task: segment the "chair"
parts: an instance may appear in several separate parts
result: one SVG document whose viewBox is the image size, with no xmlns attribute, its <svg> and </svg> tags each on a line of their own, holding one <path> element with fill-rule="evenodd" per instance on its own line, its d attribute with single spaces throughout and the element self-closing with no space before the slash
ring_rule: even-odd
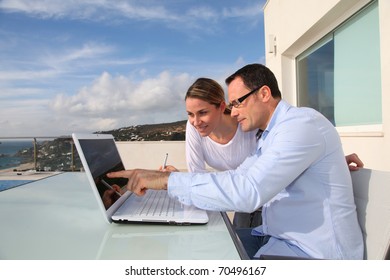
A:
<svg viewBox="0 0 390 280">
<path fill-rule="evenodd" d="M 357 207 L 358 220 L 363 233 L 364 243 L 365 247 L 364 254 L 364 259 L 390 259 L 390 176 L 390 172 L 367 169 L 362 169 L 351 172 L 355 202 Z"/>
<path fill-rule="evenodd" d="M 355 202 L 357 209 L 358 222 L 362 230 L 364 242 L 364 259 L 375 260 L 390 260 L 390 172 L 381 171 L 363 168 L 356 171 L 352 171 L 351 174 Z M 262 255 L 259 259 L 270 260 L 283 260 L 303 259 L 285 256 L 278 256 Z"/>
</svg>

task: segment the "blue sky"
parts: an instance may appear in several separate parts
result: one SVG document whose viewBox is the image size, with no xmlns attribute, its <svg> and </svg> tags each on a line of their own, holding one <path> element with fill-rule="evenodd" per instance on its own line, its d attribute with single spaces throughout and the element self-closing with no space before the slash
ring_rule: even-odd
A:
<svg viewBox="0 0 390 280">
<path fill-rule="evenodd" d="M 74 132 L 91 132 L 135 125 L 178 121 L 186 119 L 184 96 L 187 89 L 198 77 L 214 78 L 224 86 L 224 79 L 243 65 L 256 62 L 264 63 L 264 36 L 263 7 L 266 0 L 250 0 L 242 1 L 224 0 L 214 1 L 190 0 L 0 0 L 0 118 L 1 136 L 51 136 L 68 135 Z"/>
</svg>

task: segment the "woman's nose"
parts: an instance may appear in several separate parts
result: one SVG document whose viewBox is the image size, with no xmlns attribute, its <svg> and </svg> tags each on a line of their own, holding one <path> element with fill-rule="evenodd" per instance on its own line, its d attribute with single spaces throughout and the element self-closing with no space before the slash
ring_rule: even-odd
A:
<svg viewBox="0 0 390 280">
<path fill-rule="evenodd" d="M 194 116 L 194 125 L 199 125 L 201 122 L 201 120 L 199 116 Z"/>
</svg>

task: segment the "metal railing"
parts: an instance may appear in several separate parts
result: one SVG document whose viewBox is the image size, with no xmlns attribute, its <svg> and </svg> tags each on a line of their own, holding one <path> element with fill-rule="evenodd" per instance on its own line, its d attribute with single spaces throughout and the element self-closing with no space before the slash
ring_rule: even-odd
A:
<svg viewBox="0 0 390 280">
<path fill-rule="evenodd" d="M 63 171 L 73 171 L 80 170 L 81 164 L 73 140 L 71 136 L 27 136 L 23 137 L 0 137 L 0 146 L 7 143 L 4 141 L 10 142 L 15 141 L 28 140 L 32 140 L 32 147 L 30 148 L 22 155 L 20 150 L 18 155 L 21 158 L 21 163 L 33 163 L 34 170 L 39 171 L 44 169 L 52 171 L 60 170 Z M 3 155 L 3 157 L 7 156 L 11 157 L 18 154 L 12 155 Z"/>
</svg>

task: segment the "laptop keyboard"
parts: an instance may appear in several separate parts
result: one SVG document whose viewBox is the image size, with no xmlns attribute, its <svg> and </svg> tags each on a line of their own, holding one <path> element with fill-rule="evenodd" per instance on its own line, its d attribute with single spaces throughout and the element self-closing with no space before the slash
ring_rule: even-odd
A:
<svg viewBox="0 0 390 280">
<path fill-rule="evenodd" d="M 156 216 L 162 216 L 173 217 L 176 210 L 181 208 L 183 206 L 175 200 L 169 198 L 167 191 L 154 191 L 148 190 L 145 195 L 146 203 L 137 209 L 135 215 Z"/>
</svg>

